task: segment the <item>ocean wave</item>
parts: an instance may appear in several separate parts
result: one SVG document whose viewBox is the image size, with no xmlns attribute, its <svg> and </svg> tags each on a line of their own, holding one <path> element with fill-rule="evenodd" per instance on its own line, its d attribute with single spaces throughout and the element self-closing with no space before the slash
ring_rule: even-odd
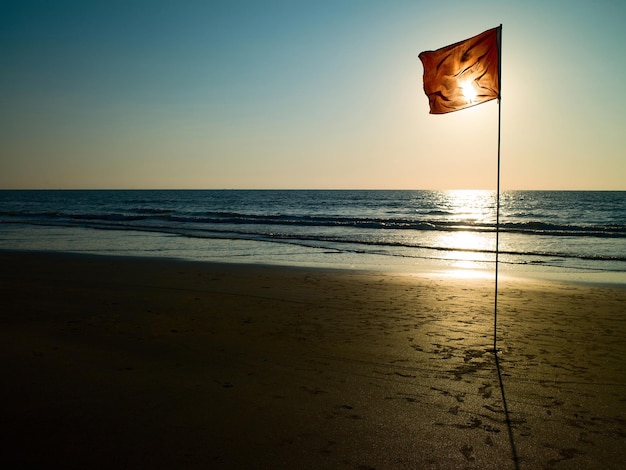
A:
<svg viewBox="0 0 626 470">
<path fill-rule="evenodd" d="M 129 224 L 119 225 L 117 217 L 109 217 L 87 221 L 85 218 L 78 218 L 84 222 L 79 227 L 100 230 L 117 230 L 164 234 L 196 239 L 248 240 L 261 242 L 280 243 L 309 247 L 330 249 L 340 252 L 363 252 L 400 257 L 424 257 L 410 254 L 414 250 L 445 253 L 467 253 L 481 255 L 493 255 L 495 250 L 489 249 L 471 248 L 456 246 L 440 246 L 412 241 L 373 239 L 352 236 L 344 231 L 340 235 L 313 233 L 294 233 L 246 229 L 195 227 L 191 225 L 182 226 Z M 539 250 L 513 250 L 499 249 L 500 254 L 519 258 L 516 264 L 537 263 L 548 263 L 557 259 L 573 259 L 604 262 L 602 261 L 626 262 L 626 256 Z M 54 223 L 30 222 L 34 225 L 65 227 L 77 227 L 71 218 L 64 220 L 58 220 Z M 528 261 L 529 257 L 538 259 Z"/>
<path fill-rule="evenodd" d="M 452 220 L 443 218 L 431 218 L 385 217 L 387 218 L 277 214 L 257 214 L 223 211 L 179 213 L 173 210 L 150 208 L 137 208 L 131 211 L 108 213 L 84 213 L 53 211 L 34 212 L 0 211 L 0 222 L 16 222 L 40 224 L 74 223 L 79 224 L 118 223 L 121 229 L 130 229 L 129 225 L 140 222 L 164 223 L 178 226 L 195 227 L 201 225 L 205 228 L 225 226 L 250 227 L 268 227 L 275 226 L 290 227 L 296 230 L 300 227 L 338 228 L 342 229 L 415 231 L 470 232 L 490 233 L 496 231 L 495 224 L 471 219 Z M 542 236 L 577 237 L 626 238 L 626 224 L 591 225 L 561 224 L 534 220 L 522 222 L 511 222 L 504 220 L 499 227 L 500 232 Z"/>
</svg>

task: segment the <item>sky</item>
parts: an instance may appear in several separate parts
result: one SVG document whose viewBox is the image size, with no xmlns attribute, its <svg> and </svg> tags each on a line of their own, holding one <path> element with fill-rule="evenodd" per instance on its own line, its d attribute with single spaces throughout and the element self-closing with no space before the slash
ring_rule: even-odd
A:
<svg viewBox="0 0 626 470">
<path fill-rule="evenodd" d="M 498 100 L 446 115 L 430 115 L 422 84 L 421 51 L 438 49 L 502 24 L 501 189 L 567 189 L 626 190 L 626 85 L 626 2 L 622 0 L 433 1 L 401 0 L 229 1 L 66 1 L 0 0 L 0 189 L 330 189 L 495 189 L 497 183 Z"/>
</svg>

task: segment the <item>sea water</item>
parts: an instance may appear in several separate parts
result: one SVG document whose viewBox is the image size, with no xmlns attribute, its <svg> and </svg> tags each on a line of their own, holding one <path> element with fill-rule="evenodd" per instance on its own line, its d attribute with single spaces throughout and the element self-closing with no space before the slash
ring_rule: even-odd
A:
<svg viewBox="0 0 626 470">
<path fill-rule="evenodd" d="M 626 283 L 626 191 L 505 191 L 498 196 L 494 191 L 242 190 L 57 190 L 26 191 L 0 190 L 0 249 L 52 250 L 115 255 L 172 257 L 199 260 L 405 271 L 444 270 L 466 273 L 493 271 L 496 260 L 496 239 L 499 271 L 504 273 L 564 277 L 587 281 Z"/>
</svg>

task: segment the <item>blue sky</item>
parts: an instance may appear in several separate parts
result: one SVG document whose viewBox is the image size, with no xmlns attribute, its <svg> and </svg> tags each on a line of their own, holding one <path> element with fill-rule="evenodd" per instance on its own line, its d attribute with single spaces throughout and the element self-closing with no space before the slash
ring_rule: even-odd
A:
<svg viewBox="0 0 626 470">
<path fill-rule="evenodd" d="M 3 62 L 0 78 L 0 188 L 306 188 L 495 189 L 498 105 L 496 101 L 448 115 L 429 116 L 427 99 L 422 90 L 422 67 L 417 54 L 444 46 L 502 24 L 502 185 L 504 189 L 626 189 L 625 50 L 626 1 L 531 1 L 231 1 L 227 2 L 155 1 L 43 1 L 0 1 L 0 56 Z"/>
</svg>

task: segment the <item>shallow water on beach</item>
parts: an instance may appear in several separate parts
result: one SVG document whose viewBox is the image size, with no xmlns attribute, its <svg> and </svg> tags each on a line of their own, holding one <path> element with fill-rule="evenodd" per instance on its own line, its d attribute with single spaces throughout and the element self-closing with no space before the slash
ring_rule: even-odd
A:
<svg viewBox="0 0 626 470">
<path fill-rule="evenodd" d="M 69 251 L 119 255 L 172 257 L 201 260 L 260 263 L 366 269 L 421 271 L 434 269 L 467 272 L 492 271 L 495 265 L 497 195 L 491 191 L 278 191 L 214 190 L 186 191 L 95 191 L 0 191 L 0 248 Z M 622 281 L 626 276 L 626 192 L 568 191 L 509 191 L 500 195 L 498 261 L 501 272 L 539 276 L 564 276 L 580 280 Z"/>
</svg>

